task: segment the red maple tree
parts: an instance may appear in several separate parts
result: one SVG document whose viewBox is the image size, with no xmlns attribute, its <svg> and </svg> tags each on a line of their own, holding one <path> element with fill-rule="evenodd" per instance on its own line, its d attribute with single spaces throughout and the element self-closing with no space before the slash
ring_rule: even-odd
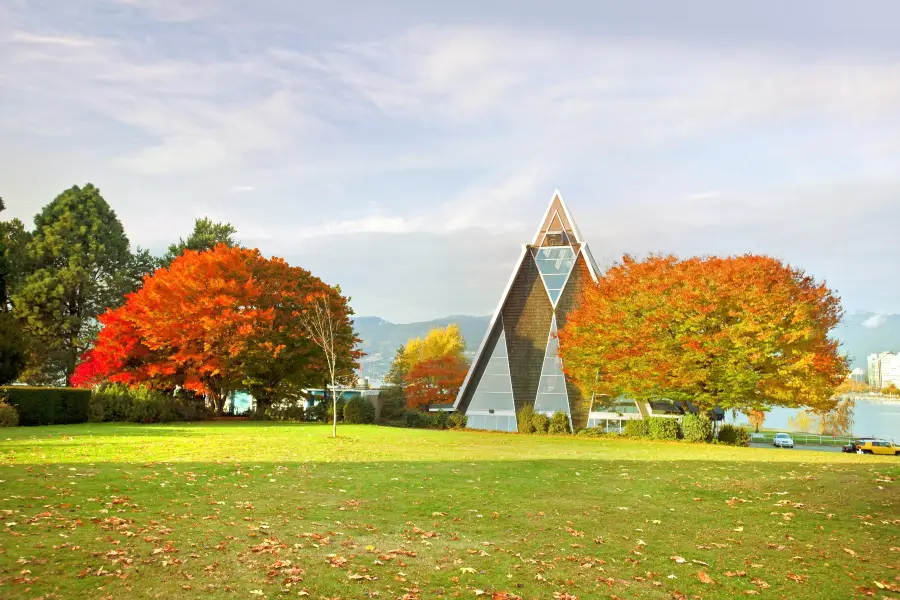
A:
<svg viewBox="0 0 900 600">
<path fill-rule="evenodd" d="M 320 386 L 324 381 L 322 352 L 309 340 L 299 320 L 310 294 L 327 297 L 337 316 L 335 323 L 342 376 L 352 375 L 361 354 L 354 349 L 359 340 L 353 335 L 350 306 L 338 288 L 329 286 L 302 268 L 290 267 L 283 259 L 265 259 L 258 250 L 221 245 L 204 252 L 186 251 L 166 268 L 157 269 L 136 293 L 130 294 L 123 306 L 100 317 L 104 326 L 95 346 L 78 367 L 78 381 L 89 384 L 104 380 L 169 389 L 179 386 L 208 396 L 219 413 L 230 391 L 246 388 L 255 397 L 260 412 L 276 398 L 297 394 L 302 387 Z"/>
<path fill-rule="evenodd" d="M 406 376 L 406 387 L 407 405 L 411 408 L 424 408 L 431 404 L 450 404 L 454 402 L 459 389 L 465 378 L 468 368 L 468 362 L 452 354 L 442 356 L 416 363 Z"/>
</svg>

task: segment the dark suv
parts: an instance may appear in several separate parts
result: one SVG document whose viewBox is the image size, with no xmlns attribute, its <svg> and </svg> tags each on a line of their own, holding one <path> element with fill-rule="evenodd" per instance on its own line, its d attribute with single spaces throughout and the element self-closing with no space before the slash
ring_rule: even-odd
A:
<svg viewBox="0 0 900 600">
<path fill-rule="evenodd" d="M 860 438 L 850 443 L 846 444 L 842 446 L 842 452 L 851 453 L 856 453 L 859 447 L 867 442 L 875 440 L 872 438 Z"/>
</svg>

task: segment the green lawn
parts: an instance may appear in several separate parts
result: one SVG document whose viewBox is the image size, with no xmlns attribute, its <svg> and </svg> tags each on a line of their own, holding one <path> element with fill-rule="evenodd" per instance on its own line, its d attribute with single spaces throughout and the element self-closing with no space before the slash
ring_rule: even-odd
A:
<svg viewBox="0 0 900 600">
<path fill-rule="evenodd" d="M 97 425 L 0 429 L 0 598 L 371 598 L 710 598 L 743 597 L 804 599 L 809 598 L 900 597 L 900 529 L 900 458 L 634 441 L 342 426 L 335 441 L 326 426 L 243 423 L 205 423 L 149 426 Z"/>
</svg>

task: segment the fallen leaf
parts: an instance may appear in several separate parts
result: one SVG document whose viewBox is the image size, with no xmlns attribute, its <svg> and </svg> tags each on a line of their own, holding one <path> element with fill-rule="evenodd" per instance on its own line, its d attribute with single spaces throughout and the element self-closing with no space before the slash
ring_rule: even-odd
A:
<svg viewBox="0 0 900 600">
<path fill-rule="evenodd" d="M 714 583 L 714 581 L 709 574 L 703 571 L 698 571 L 697 577 L 702 583 L 706 584 L 710 584 Z"/>
</svg>

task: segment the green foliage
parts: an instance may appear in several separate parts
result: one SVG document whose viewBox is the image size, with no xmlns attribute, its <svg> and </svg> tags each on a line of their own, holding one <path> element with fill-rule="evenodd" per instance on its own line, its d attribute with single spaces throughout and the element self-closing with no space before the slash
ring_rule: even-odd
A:
<svg viewBox="0 0 900 600">
<path fill-rule="evenodd" d="M 606 432 L 603 427 L 589 427 L 591 428 L 582 429 L 577 432 L 576 435 L 587 437 L 601 437 L 618 436 L 618 434 L 611 434 Z"/>
<path fill-rule="evenodd" d="M 19 423 L 19 416 L 17 411 L 2 398 L 0 398 L 0 427 L 16 427 Z"/>
<path fill-rule="evenodd" d="M 61 194 L 35 217 L 35 230 L 27 246 L 27 253 L 33 262 L 30 272 L 12 298 L 16 314 L 29 334 L 39 339 L 43 351 L 35 355 L 40 365 L 38 369 L 52 378 L 68 381 L 75 368 L 77 358 L 91 343 L 97 332 L 97 317 L 108 308 L 120 305 L 133 282 L 129 272 L 132 262 L 128 239 L 115 213 L 92 184 L 81 188 L 75 186 Z"/>
<path fill-rule="evenodd" d="M 571 433 L 568 416 L 562 412 L 555 412 L 549 421 L 548 432 L 552 434 L 564 434 Z"/>
<path fill-rule="evenodd" d="M 311 406 L 306 409 L 306 421 L 322 422 L 326 421 L 326 418 L 331 414 L 329 409 L 330 399 L 328 402 L 322 401 L 315 401 Z"/>
<path fill-rule="evenodd" d="M 21 426 L 83 423 L 87 421 L 91 392 L 88 390 L 69 388 L 10 386 L 0 388 L 0 394 L 6 396 L 8 403 L 15 408 L 18 413 Z"/>
<path fill-rule="evenodd" d="M 678 439 L 679 433 L 679 426 L 677 420 L 673 418 L 659 417 L 651 417 L 647 419 L 650 438 L 656 440 L 674 440 Z"/>
<path fill-rule="evenodd" d="M 237 231 L 234 226 L 228 223 L 213 222 L 208 217 L 195 219 L 194 229 L 187 239 L 180 238 L 178 243 L 169 245 L 167 252 L 159 261 L 161 266 L 166 267 L 186 250 L 201 251 L 210 250 L 220 243 L 230 247 L 240 245 L 233 237 Z"/>
<path fill-rule="evenodd" d="M 539 434 L 544 434 L 548 432 L 549 424 L 549 418 L 544 414 L 535 412 L 532 416 L 531 421 L 532 428 L 534 433 Z"/>
<path fill-rule="evenodd" d="M 355 424 L 367 424 L 374 423 L 375 419 L 375 407 L 369 399 L 361 396 L 357 396 L 349 400 L 344 406 L 343 411 L 344 422 Z"/>
<path fill-rule="evenodd" d="M 325 422 L 329 423 L 333 423 L 334 419 L 334 399 L 328 398 L 323 401 L 325 408 Z M 346 403 L 346 400 L 339 396 L 336 403 L 337 407 L 338 422 L 343 422 L 344 418 L 344 407 Z"/>
<path fill-rule="evenodd" d="M 681 418 L 681 427 L 684 439 L 689 442 L 700 443 L 709 443 L 713 438 L 713 423 L 707 415 L 703 414 L 687 414 Z"/>
<path fill-rule="evenodd" d="M 417 410 L 407 410 L 403 415 L 403 421 L 406 427 L 413 428 L 419 428 L 424 427 L 427 420 L 425 414 Z"/>
<path fill-rule="evenodd" d="M 746 429 L 729 424 L 725 424 L 719 429 L 718 436 L 718 441 L 727 445 L 742 446 L 746 447 L 750 445 L 750 433 Z"/>
<path fill-rule="evenodd" d="M 17 380 L 25 365 L 27 355 L 24 334 L 11 313 L 4 311 L 0 306 L 0 385 L 13 382 Z"/>
<path fill-rule="evenodd" d="M 105 407 L 103 401 L 94 394 L 92 394 L 88 412 L 88 422 L 95 423 L 103 422 L 105 419 Z"/>
<path fill-rule="evenodd" d="M 267 420 L 301 422 L 305 421 L 307 415 L 304 407 L 305 401 L 296 399 L 288 399 L 278 402 L 274 402 L 267 409 L 265 415 Z"/>
<path fill-rule="evenodd" d="M 212 414 L 206 407 L 203 399 L 181 391 L 174 396 L 169 394 L 144 387 L 129 387 L 119 384 L 107 384 L 92 392 L 88 418 L 92 421 L 148 423 L 161 423 L 175 421 L 197 421 L 209 418 Z"/>
<path fill-rule="evenodd" d="M 452 429 L 462 430 L 466 428 L 467 424 L 467 416 L 462 413 L 454 411 L 455 412 L 450 413 L 448 419 L 448 427 Z"/>
<path fill-rule="evenodd" d="M 527 404 L 517 412 L 517 426 L 519 433 L 523 433 L 530 434 L 535 432 L 533 421 L 533 418 L 535 414 L 533 405 Z"/>
<path fill-rule="evenodd" d="M 642 419 L 632 419 L 625 422 L 624 432 L 627 437 L 644 438 L 650 437 L 650 429 L 648 420 Z"/>
<path fill-rule="evenodd" d="M 379 417 L 381 421 L 387 421 L 400 419 L 406 409 L 406 399 L 402 388 L 398 385 L 389 385 L 380 390 L 379 395 L 382 402 L 382 408 Z"/>
</svg>

